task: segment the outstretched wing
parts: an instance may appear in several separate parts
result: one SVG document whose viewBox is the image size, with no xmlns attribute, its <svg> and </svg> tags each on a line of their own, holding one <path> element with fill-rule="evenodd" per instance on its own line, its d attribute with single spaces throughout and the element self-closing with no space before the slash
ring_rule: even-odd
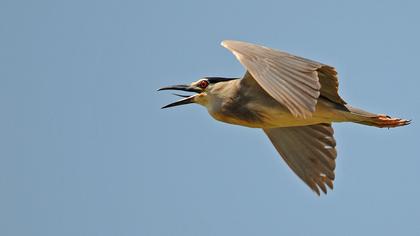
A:
<svg viewBox="0 0 420 236">
<path fill-rule="evenodd" d="M 314 191 L 319 195 L 321 190 L 325 193 L 327 193 L 326 185 L 333 190 L 333 181 L 335 177 L 334 171 L 335 167 L 335 161 L 337 154 L 335 147 L 336 143 L 333 134 L 333 130 L 330 124 L 316 124 L 316 125 L 267 129 L 263 130 L 269 138 L 276 149 L 291 169 Z"/>
<path fill-rule="evenodd" d="M 334 102 L 345 103 L 338 95 L 338 80 L 334 68 L 317 62 L 265 47 L 244 42 L 225 40 L 222 45 L 231 51 L 263 89 L 275 99 L 286 107 L 295 117 L 310 117 L 315 110 L 317 100 L 320 94 L 324 95 Z"/>
</svg>

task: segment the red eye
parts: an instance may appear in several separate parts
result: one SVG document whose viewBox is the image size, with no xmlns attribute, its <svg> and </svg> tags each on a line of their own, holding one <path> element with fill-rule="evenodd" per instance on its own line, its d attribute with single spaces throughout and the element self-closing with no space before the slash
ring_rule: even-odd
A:
<svg viewBox="0 0 420 236">
<path fill-rule="evenodd" d="M 198 85 L 199 87 L 203 89 L 207 87 L 209 83 L 207 82 L 209 81 L 204 80 L 202 81 L 200 81 Z"/>
</svg>

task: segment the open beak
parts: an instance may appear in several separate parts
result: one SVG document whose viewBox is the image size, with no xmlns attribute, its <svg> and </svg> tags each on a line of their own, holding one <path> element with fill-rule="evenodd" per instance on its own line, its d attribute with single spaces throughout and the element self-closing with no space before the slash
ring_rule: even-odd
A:
<svg viewBox="0 0 420 236">
<path fill-rule="evenodd" d="M 195 87 L 188 85 L 175 85 L 173 86 L 163 87 L 159 89 L 158 90 L 158 91 L 165 90 L 179 90 L 183 91 L 200 93 L 202 92 L 201 90 Z M 187 104 L 194 103 L 194 97 L 197 95 L 187 96 L 185 95 L 173 94 L 181 97 L 185 97 L 184 98 L 175 102 L 174 102 L 162 107 L 161 109 Z"/>
</svg>

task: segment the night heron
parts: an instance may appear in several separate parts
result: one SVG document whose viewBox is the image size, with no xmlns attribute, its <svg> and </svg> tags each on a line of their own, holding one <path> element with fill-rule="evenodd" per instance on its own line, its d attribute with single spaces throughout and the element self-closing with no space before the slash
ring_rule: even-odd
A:
<svg viewBox="0 0 420 236">
<path fill-rule="evenodd" d="M 159 90 L 180 90 L 198 93 L 191 96 L 181 95 L 183 99 L 167 105 L 161 108 L 165 108 L 192 103 L 196 103 L 206 107 L 210 115 L 217 120 L 232 124 L 255 128 L 262 128 L 276 149 L 291 169 L 314 191 L 319 195 L 321 190 L 326 194 L 327 186 L 333 190 L 334 170 L 337 153 L 335 148 L 336 144 L 333 134 L 332 122 L 353 122 L 366 125 L 380 127 L 395 127 L 410 124 L 409 120 L 394 118 L 384 115 L 371 113 L 350 106 L 338 95 L 338 79 L 336 70 L 332 67 L 321 63 L 262 46 L 244 42 L 227 40 L 222 42 L 223 46 L 231 51 L 245 68 L 246 72 L 242 79 L 236 78 L 206 77 L 187 85 L 178 85 L 160 88 Z"/>
</svg>

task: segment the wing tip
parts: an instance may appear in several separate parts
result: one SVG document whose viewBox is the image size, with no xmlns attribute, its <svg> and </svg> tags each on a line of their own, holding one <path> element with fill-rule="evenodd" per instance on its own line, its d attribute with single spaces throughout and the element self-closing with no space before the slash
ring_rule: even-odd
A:
<svg viewBox="0 0 420 236">
<path fill-rule="evenodd" d="M 234 42 L 234 40 L 222 40 L 220 44 L 222 46 L 226 48 L 228 48 L 228 44 L 231 42 Z"/>
<path fill-rule="evenodd" d="M 333 179 L 329 179 L 328 177 L 324 176 L 321 179 L 312 181 L 316 183 L 315 185 L 309 185 L 309 186 L 319 197 L 321 194 L 320 188 L 324 194 L 327 195 L 328 191 L 328 188 L 329 188 L 332 192 L 333 188 L 334 190 Z M 327 185 L 328 187 L 327 189 Z"/>
<path fill-rule="evenodd" d="M 224 40 L 219 44 L 225 48 L 232 51 L 233 50 L 232 48 L 232 44 L 240 42 L 241 41 L 231 40 Z"/>
<path fill-rule="evenodd" d="M 222 40 L 220 44 L 224 47 L 230 50 L 235 50 L 234 48 L 236 44 L 236 46 L 245 45 L 253 45 L 253 44 L 246 42 L 237 40 L 233 40 L 227 39 L 229 40 Z"/>
</svg>

